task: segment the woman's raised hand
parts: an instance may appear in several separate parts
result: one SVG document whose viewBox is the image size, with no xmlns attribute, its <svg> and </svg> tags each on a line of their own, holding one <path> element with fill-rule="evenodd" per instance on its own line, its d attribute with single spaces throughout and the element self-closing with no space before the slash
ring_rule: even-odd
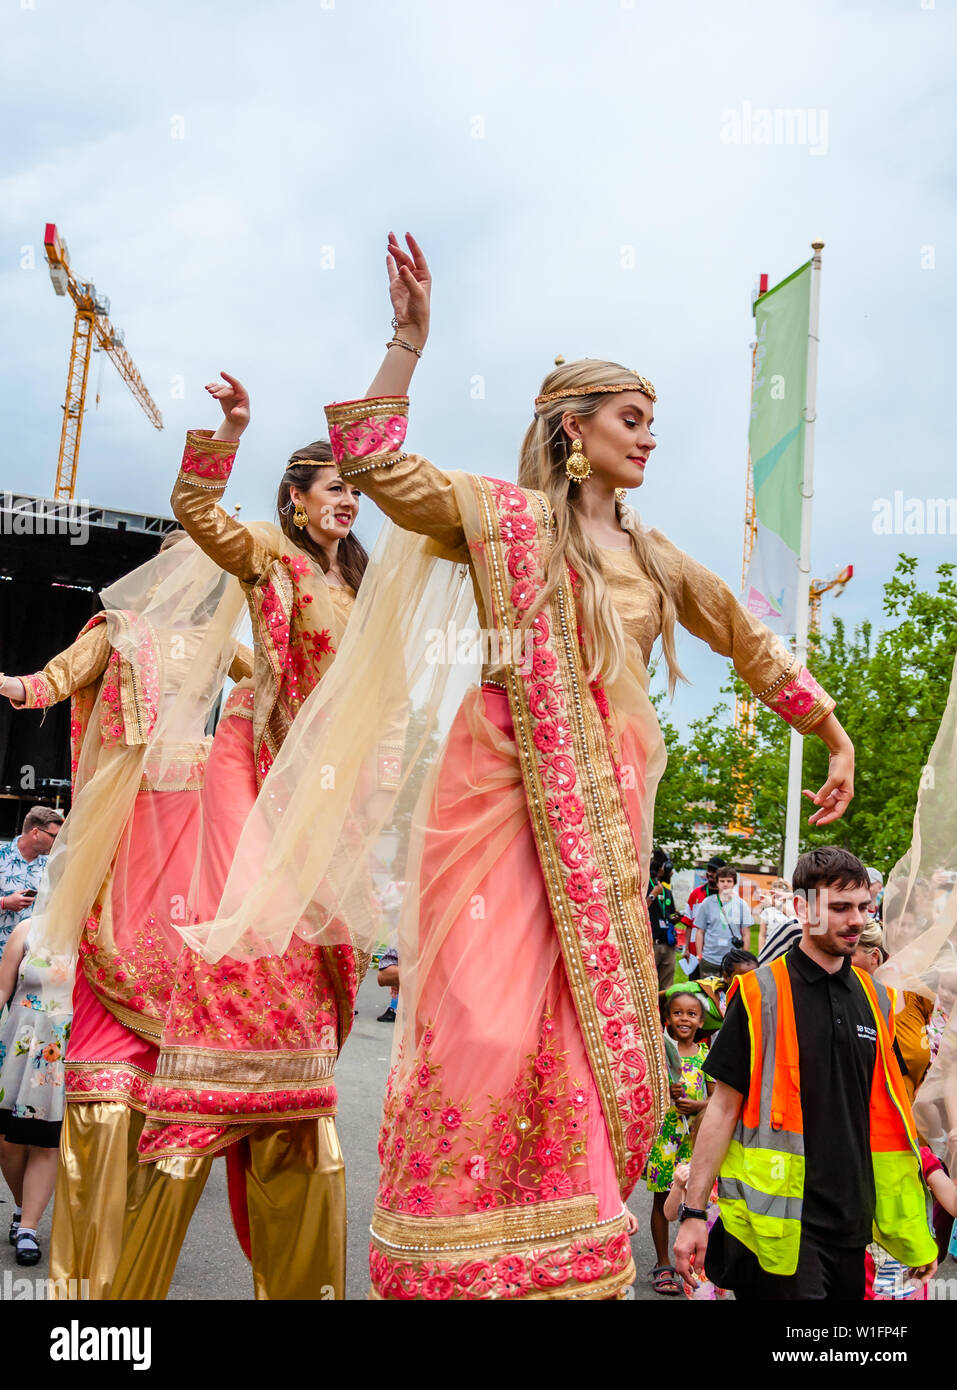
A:
<svg viewBox="0 0 957 1390">
<path fill-rule="evenodd" d="M 248 393 L 239 381 L 225 372 L 221 372 L 222 381 L 207 383 L 205 390 L 220 403 L 225 419 L 215 433 L 214 438 L 222 440 L 238 440 L 250 422 L 250 406 Z"/>
<path fill-rule="evenodd" d="M 408 251 L 404 250 L 393 233 L 389 233 L 387 255 L 390 296 L 399 335 L 422 348 L 428 336 L 430 313 L 431 277 L 424 254 L 412 235 L 406 234 Z"/>
</svg>

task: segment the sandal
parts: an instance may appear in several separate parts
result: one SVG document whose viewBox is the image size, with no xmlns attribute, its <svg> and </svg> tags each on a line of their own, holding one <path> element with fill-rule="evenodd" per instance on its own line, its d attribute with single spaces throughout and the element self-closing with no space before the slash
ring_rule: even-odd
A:
<svg viewBox="0 0 957 1390">
<path fill-rule="evenodd" d="M 659 1294 L 669 1296 L 680 1295 L 682 1291 L 673 1267 L 665 1265 L 657 1265 L 651 1270 L 651 1275 L 654 1291 Z"/>
</svg>

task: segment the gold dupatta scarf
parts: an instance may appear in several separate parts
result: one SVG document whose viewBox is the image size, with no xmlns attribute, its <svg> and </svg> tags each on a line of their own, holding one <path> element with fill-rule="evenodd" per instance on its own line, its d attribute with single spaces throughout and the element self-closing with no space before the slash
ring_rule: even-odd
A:
<svg viewBox="0 0 957 1390">
<path fill-rule="evenodd" d="M 227 577 L 190 542 L 184 542 L 158 556 L 101 593 L 106 610 L 92 621 L 107 624 L 112 652 L 100 684 L 80 691 L 72 712 L 74 802 L 52 851 L 39 891 L 30 929 L 30 941 L 50 957 L 75 957 L 86 920 L 105 884 L 147 769 L 161 787 L 169 782 L 171 761 L 181 759 L 183 745 L 199 735 L 233 655 L 244 601 L 238 585 Z"/>
<path fill-rule="evenodd" d="M 504 672 L 530 819 L 568 980 L 602 1107 L 623 1197 L 632 1189 L 668 1102 L 668 1083 L 657 1003 L 657 980 L 638 854 L 649 846 L 654 792 L 666 758 L 657 722 L 631 652 L 628 670 L 612 692 L 587 681 L 576 615 L 575 576 L 570 572 L 548 607 L 532 622 L 532 662 L 506 664 Z M 550 543 L 548 505 L 544 496 L 505 482 L 466 475 L 452 476 L 489 624 L 504 651 L 544 584 L 544 570 Z M 628 741 L 630 762 L 621 760 L 621 735 L 627 725 L 638 734 Z M 623 789 L 629 784 L 636 793 L 630 809 Z M 596 955 L 596 936 L 605 950 Z"/>
<path fill-rule="evenodd" d="M 336 660 L 296 719 L 248 816 L 215 920 L 181 928 L 189 944 L 213 961 L 225 956 L 283 954 L 294 934 L 307 941 L 368 954 L 386 931 L 369 886 L 383 834 L 393 828 L 394 813 L 420 788 L 419 807 L 426 806 L 448 729 L 479 671 L 457 660 L 437 661 L 428 654 L 436 633 L 463 632 L 476 620 L 472 579 L 485 626 L 499 633 L 504 651 L 542 579 L 549 523 L 542 496 L 467 474 L 451 474 L 469 548 L 456 555 L 389 524 L 383 529 Z M 622 1192 L 632 1188 L 667 1100 L 667 1082 L 656 1006 L 657 988 L 638 860 L 649 849 L 653 795 L 665 753 L 636 647 L 615 689 L 588 688 L 578 637 L 572 576 L 535 622 L 533 670 L 506 669 L 525 795 L 568 977 L 601 1098 Z M 370 765 L 399 712 L 409 721 L 395 807 L 371 799 Z M 418 960 L 415 890 L 410 888 L 402 913 L 403 995 L 413 998 Z M 560 711 L 570 730 L 570 745 L 549 750 L 547 726 Z M 414 842 L 404 872 L 405 851 L 393 861 L 393 875 L 416 879 Z M 563 826 L 561 814 L 575 816 L 580 803 L 581 819 Z M 557 812 L 555 792 L 566 798 Z"/>
</svg>

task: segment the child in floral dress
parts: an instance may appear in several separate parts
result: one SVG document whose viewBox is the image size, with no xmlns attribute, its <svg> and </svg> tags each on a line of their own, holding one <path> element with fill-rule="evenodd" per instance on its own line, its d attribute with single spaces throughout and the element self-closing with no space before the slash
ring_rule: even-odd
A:
<svg viewBox="0 0 957 1390">
<path fill-rule="evenodd" d="M 651 1273 L 655 1292 L 679 1296 L 682 1286 L 669 1262 L 669 1225 L 664 1209 L 666 1198 L 673 1181 L 676 1165 L 690 1162 L 693 1145 L 692 1124 L 704 1109 L 713 1086 L 702 1069 L 707 1055 L 707 1042 L 697 1040 L 704 1021 L 704 1009 L 700 995 L 690 992 L 675 992 L 666 999 L 664 1020 L 667 1050 L 675 1064 L 671 1082 L 672 1103 L 665 1116 L 648 1158 L 646 1168 L 647 1188 L 654 1193 L 651 1221 L 651 1232 L 656 1254 L 656 1264 Z"/>
<path fill-rule="evenodd" d="M 0 1028 L 0 1167 L 16 1202 L 9 1238 L 16 1247 L 16 1259 L 22 1265 L 35 1265 L 42 1257 L 36 1230 L 53 1192 L 64 1103 L 64 1058 L 72 1017 L 73 961 L 53 960 L 32 948 L 28 942 L 29 918 L 14 929 L 7 941 L 0 964 L 0 1009 L 9 1000 L 11 1006 Z"/>
</svg>

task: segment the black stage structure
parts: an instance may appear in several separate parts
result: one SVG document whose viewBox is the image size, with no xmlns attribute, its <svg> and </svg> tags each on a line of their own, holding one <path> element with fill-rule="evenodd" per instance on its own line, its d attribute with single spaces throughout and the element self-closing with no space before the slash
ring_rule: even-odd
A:
<svg viewBox="0 0 957 1390">
<path fill-rule="evenodd" d="M 178 527 L 173 518 L 95 507 L 87 503 L 59 502 L 20 493 L 0 492 L 0 667 L 8 676 L 39 672 L 51 658 L 72 644 L 89 618 L 100 609 L 99 590 L 156 555 L 164 535 Z M 44 711 L 14 711 L 6 699 L 0 699 L 0 839 L 19 833 L 25 813 L 33 805 L 51 805 L 68 811 L 70 802 L 69 700 Z"/>
</svg>

